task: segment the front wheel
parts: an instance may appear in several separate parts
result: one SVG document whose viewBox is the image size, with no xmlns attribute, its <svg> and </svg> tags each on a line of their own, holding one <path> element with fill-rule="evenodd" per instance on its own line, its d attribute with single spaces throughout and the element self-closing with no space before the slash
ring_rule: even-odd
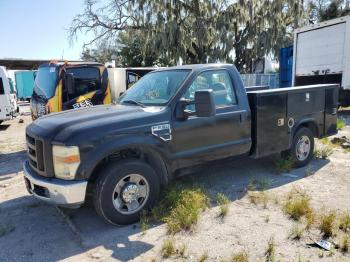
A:
<svg viewBox="0 0 350 262">
<path fill-rule="evenodd" d="M 286 151 L 283 155 L 288 157 L 292 160 L 295 167 L 302 167 L 306 165 L 310 162 L 313 157 L 314 145 L 314 137 L 313 133 L 310 129 L 303 127 L 296 132 L 294 136 L 292 145 L 290 150 Z"/>
<path fill-rule="evenodd" d="M 143 210 L 149 209 L 154 205 L 158 198 L 160 189 L 160 183 L 157 175 L 153 168 L 145 162 L 138 160 L 124 160 L 109 165 L 102 171 L 96 182 L 93 199 L 95 208 L 98 214 L 108 222 L 115 225 L 125 225 L 133 223 L 139 220 L 140 214 Z"/>
</svg>

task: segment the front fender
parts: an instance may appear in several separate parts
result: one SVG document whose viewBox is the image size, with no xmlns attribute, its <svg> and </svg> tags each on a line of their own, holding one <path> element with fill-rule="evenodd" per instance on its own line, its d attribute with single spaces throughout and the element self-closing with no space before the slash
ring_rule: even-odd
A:
<svg viewBox="0 0 350 262">
<path fill-rule="evenodd" d="M 147 136 L 128 135 L 128 136 L 118 138 L 112 141 L 102 143 L 97 146 L 92 148 L 82 156 L 81 163 L 77 171 L 76 179 L 79 180 L 85 179 L 89 179 L 97 165 L 105 158 L 110 155 L 121 150 L 132 148 L 142 148 L 146 149 L 151 150 L 158 153 L 163 159 L 168 164 L 169 154 L 170 156 L 167 145 L 168 142 L 162 141 L 155 137 Z"/>
</svg>

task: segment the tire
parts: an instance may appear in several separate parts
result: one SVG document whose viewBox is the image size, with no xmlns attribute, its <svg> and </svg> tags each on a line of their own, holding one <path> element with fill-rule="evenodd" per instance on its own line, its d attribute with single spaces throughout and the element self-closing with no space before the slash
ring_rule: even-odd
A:
<svg viewBox="0 0 350 262">
<path fill-rule="evenodd" d="M 109 165 L 101 172 L 95 184 L 93 196 L 94 207 L 97 213 L 106 221 L 114 225 L 126 225 L 134 223 L 138 221 L 140 217 L 140 213 L 144 210 L 148 210 L 155 204 L 158 199 L 160 190 L 160 182 L 156 173 L 152 167 L 143 161 L 137 160 L 123 160 Z M 139 206 L 135 208 L 138 204 Z"/>
<path fill-rule="evenodd" d="M 306 165 L 311 161 L 313 157 L 314 147 L 314 137 L 313 133 L 310 129 L 303 127 L 296 131 L 295 135 L 294 135 L 292 144 L 291 149 L 284 152 L 283 151 L 283 156 L 285 157 L 289 157 L 293 162 L 294 167 L 302 167 Z"/>
</svg>

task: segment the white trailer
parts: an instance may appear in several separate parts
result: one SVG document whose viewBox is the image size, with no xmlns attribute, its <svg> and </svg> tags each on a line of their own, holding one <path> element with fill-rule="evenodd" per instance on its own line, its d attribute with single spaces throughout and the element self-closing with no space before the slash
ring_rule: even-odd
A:
<svg viewBox="0 0 350 262">
<path fill-rule="evenodd" d="M 339 100 L 341 106 L 350 106 L 350 16 L 346 16 L 298 29 L 294 32 L 293 78 L 292 86 L 297 86 L 315 84 L 336 83 L 340 85 Z"/>
<path fill-rule="evenodd" d="M 114 101 L 118 99 L 121 94 L 123 93 L 130 87 L 146 74 L 157 69 L 156 67 L 144 67 L 142 68 L 108 68 L 108 75 L 110 83 L 112 100 Z"/>
<path fill-rule="evenodd" d="M 1 66 L 0 67 L 0 124 L 5 120 L 7 120 L 12 119 L 15 114 L 16 114 L 18 109 L 17 106 L 15 90 L 14 89 L 10 84 L 9 78 L 5 67 Z"/>
</svg>

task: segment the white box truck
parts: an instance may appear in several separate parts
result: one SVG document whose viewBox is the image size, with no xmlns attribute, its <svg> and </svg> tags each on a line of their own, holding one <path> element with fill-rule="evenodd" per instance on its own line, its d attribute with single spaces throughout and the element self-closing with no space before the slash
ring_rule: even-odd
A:
<svg viewBox="0 0 350 262">
<path fill-rule="evenodd" d="M 315 84 L 338 83 L 341 87 L 339 94 L 339 105 L 344 106 L 350 106 L 350 16 L 343 17 L 331 20 L 314 25 L 307 26 L 296 30 L 294 34 L 293 76 L 293 86 L 298 86 Z"/>
<path fill-rule="evenodd" d="M 16 94 L 13 86 L 9 78 L 5 67 L 1 66 L 0 67 L 0 125 L 3 121 L 11 119 L 17 114 L 18 108 L 16 98 Z"/>
</svg>

